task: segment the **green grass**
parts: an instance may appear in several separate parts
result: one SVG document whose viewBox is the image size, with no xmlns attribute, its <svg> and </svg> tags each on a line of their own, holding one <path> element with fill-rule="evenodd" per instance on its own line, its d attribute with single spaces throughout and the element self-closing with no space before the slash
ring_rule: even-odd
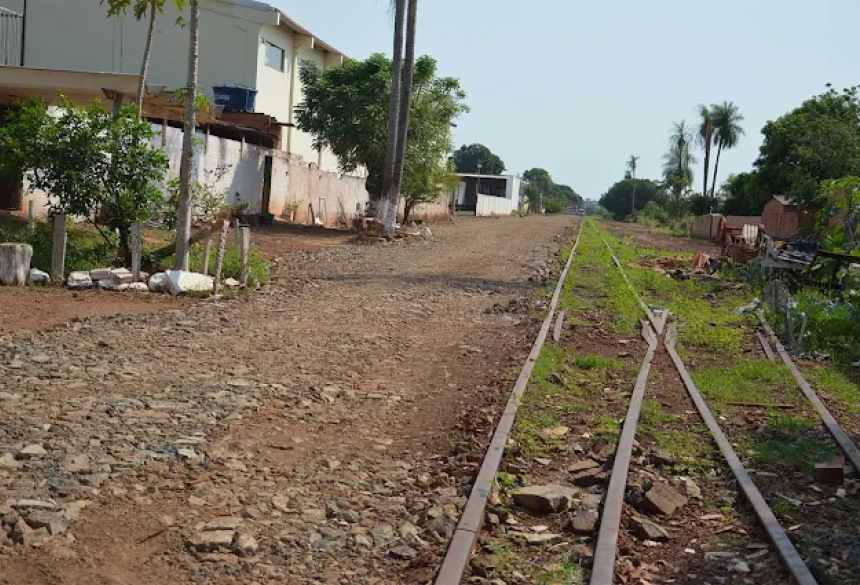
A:
<svg viewBox="0 0 860 585">
<path fill-rule="evenodd" d="M 583 582 L 583 572 L 581 566 L 568 559 L 560 564 L 545 568 L 538 573 L 535 578 L 536 585 L 579 585 Z"/>
<path fill-rule="evenodd" d="M 578 357 L 574 361 L 575 367 L 581 370 L 607 370 L 621 368 L 623 365 L 621 361 L 617 359 L 604 357 L 599 355 L 587 355 Z"/>
<path fill-rule="evenodd" d="M 749 359 L 727 368 L 716 367 L 704 369 L 693 374 L 693 379 L 700 391 L 722 410 L 725 402 L 744 402 L 771 403 L 775 401 L 774 396 L 777 389 L 792 389 L 795 383 L 789 371 L 782 364 L 775 364 L 765 359 Z"/>
<path fill-rule="evenodd" d="M 94 231 L 82 229 L 70 224 L 67 230 L 67 242 L 65 268 L 67 273 L 114 266 L 116 261 L 117 247 L 109 246 L 103 238 Z M 27 243 L 33 247 L 32 267 L 50 272 L 53 240 L 52 226 L 45 222 L 36 222 L 32 230 L 24 224 L 3 223 L 0 227 L 0 242 Z"/>
<path fill-rule="evenodd" d="M 270 264 L 265 260 L 256 247 L 252 245 L 249 251 L 248 258 L 249 273 L 248 288 L 254 288 L 259 285 L 264 285 L 269 282 L 270 274 Z M 241 272 L 241 267 L 238 248 L 231 243 L 226 246 L 222 269 L 222 280 L 229 278 L 240 280 Z M 189 261 L 189 268 L 193 271 L 202 271 L 203 257 L 203 249 L 202 244 L 196 244 L 191 247 Z M 212 245 L 210 249 L 209 274 L 214 276 L 217 252 L 217 245 Z M 173 256 L 164 260 L 164 266 L 170 266 L 173 262 Z"/>
<path fill-rule="evenodd" d="M 834 366 L 818 365 L 812 368 L 804 368 L 804 375 L 816 390 L 829 393 L 844 402 L 851 414 L 860 413 L 860 386 L 851 380 Z"/>
<path fill-rule="evenodd" d="M 595 422 L 594 433 L 602 437 L 616 442 L 620 436 L 620 421 L 608 414 L 598 416 Z"/>
<path fill-rule="evenodd" d="M 771 417 L 762 432 L 749 438 L 745 443 L 748 447 L 747 453 L 755 461 L 780 465 L 793 468 L 804 465 L 810 472 L 815 463 L 830 461 L 839 451 L 832 441 L 819 439 L 816 434 L 814 424 L 809 419 L 799 416 L 782 414 Z"/>
</svg>

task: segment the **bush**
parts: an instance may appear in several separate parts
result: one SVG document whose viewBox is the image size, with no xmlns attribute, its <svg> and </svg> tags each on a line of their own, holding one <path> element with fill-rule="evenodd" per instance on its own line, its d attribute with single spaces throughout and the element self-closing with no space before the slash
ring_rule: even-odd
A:
<svg viewBox="0 0 860 585">
<path fill-rule="evenodd" d="M 92 269 L 113 266 L 116 259 L 116 248 L 108 244 L 96 234 L 71 226 L 67 229 L 67 244 L 65 270 L 67 274 L 76 271 L 88 271 Z M 31 266 L 46 271 L 50 270 L 52 255 L 53 229 L 49 223 L 43 222 L 37 222 L 34 227 L 13 228 L 0 226 L 0 242 L 8 242 L 27 243 L 33 247 L 33 255 Z"/>
<path fill-rule="evenodd" d="M 563 202 L 555 199 L 549 199 L 545 201 L 544 206 L 546 213 L 552 214 L 556 214 L 560 213 L 564 211 L 565 207 Z"/>
<path fill-rule="evenodd" d="M 248 258 L 249 272 L 248 287 L 253 288 L 268 284 L 270 275 L 270 265 L 263 257 L 255 246 L 251 246 Z M 236 246 L 228 244 L 225 250 L 224 261 L 222 267 L 222 279 L 232 278 L 240 281 L 241 271 L 238 249 Z M 201 244 L 195 244 L 191 249 L 190 253 L 189 266 L 192 271 L 202 271 L 203 249 Z M 210 249 L 209 270 L 210 274 L 214 274 L 217 251 L 217 246 L 214 241 Z"/>
</svg>

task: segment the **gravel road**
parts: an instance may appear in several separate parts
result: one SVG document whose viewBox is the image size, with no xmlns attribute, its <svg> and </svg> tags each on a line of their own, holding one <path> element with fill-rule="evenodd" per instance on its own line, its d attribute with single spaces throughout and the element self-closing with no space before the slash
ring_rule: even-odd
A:
<svg viewBox="0 0 860 585">
<path fill-rule="evenodd" d="M 473 428 L 488 433 L 536 332 L 536 322 L 517 300 L 529 296 L 536 284 L 528 278 L 544 268 L 571 235 L 575 217 L 488 219 L 434 227 L 433 239 L 369 246 L 351 245 L 287 252 L 277 258 L 272 285 L 246 298 L 177 305 L 151 313 L 94 317 L 0 338 L 0 584 L 159 585 L 193 583 L 327 583 L 388 585 L 429 581 L 466 498 L 481 441 L 461 447 Z M 492 310 L 497 305 L 521 310 Z"/>
</svg>

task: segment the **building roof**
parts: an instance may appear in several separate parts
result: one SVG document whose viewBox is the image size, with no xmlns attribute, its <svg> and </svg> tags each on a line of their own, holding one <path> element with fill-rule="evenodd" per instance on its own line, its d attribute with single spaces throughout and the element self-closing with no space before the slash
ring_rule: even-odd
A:
<svg viewBox="0 0 860 585">
<path fill-rule="evenodd" d="M 772 198 L 781 204 L 787 206 L 793 206 L 794 204 L 789 201 L 785 196 L 781 195 L 773 195 Z"/>
<path fill-rule="evenodd" d="M 222 2 L 264 12 L 276 12 L 280 22 L 295 32 L 314 39 L 314 45 L 330 53 L 347 57 L 343 53 L 317 37 L 293 20 L 283 12 L 277 8 L 266 3 L 255 0 L 221 0 Z"/>
<path fill-rule="evenodd" d="M 457 173 L 458 176 L 466 178 L 496 179 L 510 180 L 516 178 L 514 175 L 494 175 L 471 173 Z"/>
</svg>

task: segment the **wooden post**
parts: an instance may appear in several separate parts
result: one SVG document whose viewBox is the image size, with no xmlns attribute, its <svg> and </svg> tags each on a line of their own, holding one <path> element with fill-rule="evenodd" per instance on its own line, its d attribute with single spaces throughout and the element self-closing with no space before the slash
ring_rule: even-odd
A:
<svg viewBox="0 0 860 585">
<path fill-rule="evenodd" d="M 61 284 L 64 280 L 65 268 L 65 259 L 67 243 L 66 218 L 66 214 L 56 214 L 54 217 L 51 270 L 50 274 L 52 282 Z"/>
<path fill-rule="evenodd" d="M 227 240 L 227 235 L 229 227 L 229 221 L 224 220 L 220 231 L 219 242 L 216 258 L 213 293 L 216 297 L 219 294 L 222 268 Z"/>
<path fill-rule="evenodd" d="M 238 249 L 240 245 L 240 222 L 238 217 L 233 219 L 233 226 L 235 243 L 235 247 Z"/>
<path fill-rule="evenodd" d="M 209 261 L 211 249 L 212 237 L 211 231 L 206 234 L 203 244 L 203 249 L 202 272 L 205 276 L 209 274 Z"/>
<path fill-rule="evenodd" d="M 248 256 L 249 252 L 251 231 L 249 227 L 241 227 L 241 239 L 239 251 L 240 267 L 240 286 L 244 288 L 247 287 L 249 274 L 248 265 Z"/>
<path fill-rule="evenodd" d="M 28 203 L 28 226 L 30 230 L 33 230 L 35 225 L 35 202 L 31 199 Z"/>
<path fill-rule="evenodd" d="M 131 269 L 133 276 L 134 282 L 140 282 L 142 248 L 141 227 L 140 223 L 136 223 L 131 226 L 131 242 L 132 264 Z"/>
</svg>

